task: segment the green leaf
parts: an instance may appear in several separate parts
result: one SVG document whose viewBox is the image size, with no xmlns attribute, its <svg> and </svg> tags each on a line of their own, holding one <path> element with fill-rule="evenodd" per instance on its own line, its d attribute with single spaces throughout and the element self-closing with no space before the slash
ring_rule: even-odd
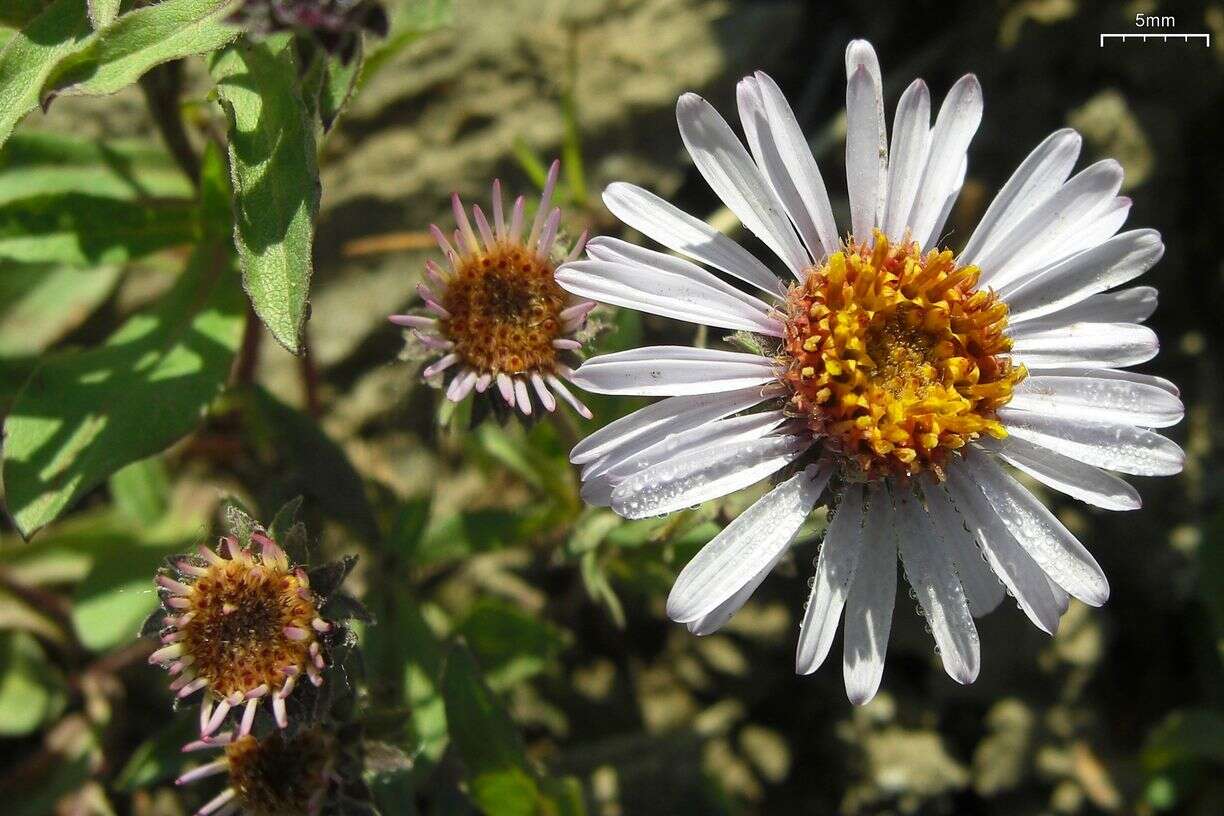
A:
<svg viewBox="0 0 1224 816">
<path fill-rule="evenodd" d="M 567 643 L 567 633 L 547 622 L 536 618 L 517 607 L 501 601 L 487 599 L 478 602 L 458 629 L 484 668 L 486 681 L 494 691 L 503 692 L 539 673 L 558 658 Z"/>
<path fill-rule="evenodd" d="M 418 743 L 415 751 L 418 761 L 437 762 L 445 751 L 449 739 L 445 704 L 440 687 L 445 654 L 443 646 L 415 604 L 397 585 L 376 594 L 374 601 L 382 624 L 368 630 L 365 640 L 372 679 L 381 699 L 389 696 L 393 704 L 407 708 Z"/>
<path fill-rule="evenodd" d="M 1149 773 L 1165 770 L 1180 763 L 1203 760 L 1224 766 L 1224 712 L 1203 708 L 1190 708 L 1173 711 L 1151 732 L 1142 753 L 1142 761 Z"/>
<path fill-rule="evenodd" d="M 90 572 L 74 592 L 72 612 L 73 626 L 80 642 L 87 648 L 97 653 L 137 638 L 142 623 L 157 606 L 159 600 L 153 584 L 153 576 L 166 557 L 183 551 L 191 542 L 183 540 L 150 544 L 129 540 L 124 545 L 99 554 Z"/>
<path fill-rule="evenodd" d="M 10 737 L 28 734 L 59 715 L 66 704 L 66 690 L 63 679 L 47 661 L 42 649 L 35 638 L 24 632 L 0 631 L 0 736 Z"/>
<path fill-rule="evenodd" d="M 549 777 L 542 781 L 543 792 L 548 801 L 544 812 L 558 816 L 583 816 L 586 812 L 585 800 L 581 783 L 576 777 Z"/>
<path fill-rule="evenodd" d="M 273 455 L 283 457 L 282 478 L 269 487 L 276 491 L 265 503 L 270 506 L 278 506 L 299 495 L 303 495 L 329 515 L 347 524 L 356 533 L 368 541 L 376 541 L 379 537 L 378 526 L 366 497 L 363 482 L 343 451 L 322 429 L 314 419 L 282 403 L 260 387 L 251 391 L 249 401 L 251 430 L 270 442 Z"/>
<path fill-rule="evenodd" d="M 0 259 L 30 264 L 64 264 L 79 266 L 122 263 L 164 249 L 192 242 L 197 233 L 196 205 L 185 201 L 134 202 L 82 193 L 66 193 L 26 198 L 0 207 Z"/>
<path fill-rule="evenodd" d="M 306 315 L 312 264 L 313 221 L 318 199 L 318 174 L 314 133 L 298 82 L 298 69 L 291 36 L 274 36 L 256 44 L 244 39 L 216 55 L 211 66 L 220 102 L 229 121 L 229 160 L 234 193 L 235 235 L 243 272 L 243 283 L 254 309 L 278 342 L 295 354 L 301 351 L 301 331 Z"/>
<path fill-rule="evenodd" d="M 384 547 L 384 551 L 408 562 L 412 561 L 426 531 L 432 508 L 432 503 L 429 497 L 419 497 L 406 501 L 399 509 Z"/>
<path fill-rule="evenodd" d="M 520 736 L 500 702 L 483 680 L 471 651 L 461 642 L 454 645 L 448 654 L 442 683 L 451 738 L 468 772 L 469 794 L 480 811 L 491 816 L 536 816 L 540 792 L 531 768 L 528 763 Z"/>
<path fill-rule="evenodd" d="M 472 554 L 500 549 L 519 539 L 520 519 L 514 512 L 493 508 L 461 512 L 432 524 L 421 540 L 414 554 L 415 563 L 422 565 L 445 562 L 464 558 Z"/>
<path fill-rule="evenodd" d="M 85 3 L 80 0 L 55 0 L 40 14 L 31 20 L 26 27 L 8 42 L 0 53 L 0 147 L 6 141 L 19 121 L 40 103 L 40 90 L 57 63 L 75 47 L 78 40 L 88 32 Z"/>
<path fill-rule="evenodd" d="M 117 509 L 131 520 L 142 525 L 151 526 L 164 516 L 170 504 L 170 490 L 169 477 L 161 457 L 151 457 L 125 466 L 112 474 L 109 480 L 109 488 Z"/>
<path fill-rule="evenodd" d="M 120 276 L 120 267 L 111 265 L 88 269 L 42 264 L 17 264 L 0 262 L 0 358 L 41 352 L 52 343 L 79 325 L 109 296 Z"/>
<path fill-rule="evenodd" d="M 354 93 L 364 62 L 363 52 L 359 50 L 346 64 L 337 58 L 329 58 L 326 63 L 326 72 L 320 88 L 317 109 L 324 132 L 330 130 L 334 125 L 342 110 Z"/>
<path fill-rule="evenodd" d="M 146 72 L 161 63 L 193 55 L 211 52 L 235 40 L 241 29 L 225 20 L 232 14 L 233 0 L 164 0 L 156 4 L 137 9 L 124 15 L 108 27 L 95 33 L 76 51 L 61 61 L 43 86 L 43 98 L 59 94 L 96 95 L 113 93 L 135 82 Z"/>
<path fill-rule="evenodd" d="M 110 25 L 118 15 L 122 0 L 87 0 L 89 18 L 95 29 L 101 29 Z"/>
<path fill-rule="evenodd" d="M 0 206 L 28 198 L 74 193 L 132 201 L 163 199 L 191 199 L 194 194 L 192 186 L 172 157 L 161 147 L 142 140 L 85 140 L 57 134 L 34 132 L 21 132 L 13 135 L 0 153 Z"/>
<path fill-rule="evenodd" d="M 238 289 L 231 284 L 232 258 L 227 248 L 205 244 L 198 249 L 173 289 L 151 310 L 134 315 L 100 348 L 51 357 L 36 371 L 14 403 L 6 423 L 7 437 L 3 452 L 3 471 L 8 507 L 19 530 L 27 538 L 121 466 L 157 453 L 193 429 L 225 382 L 241 334 L 243 307 Z"/>
</svg>

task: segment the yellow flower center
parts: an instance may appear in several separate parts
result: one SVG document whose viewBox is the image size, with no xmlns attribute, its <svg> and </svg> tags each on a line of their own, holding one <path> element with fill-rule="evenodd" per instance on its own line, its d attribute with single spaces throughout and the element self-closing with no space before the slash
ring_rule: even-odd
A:
<svg viewBox="0 0 1224 816">
<path fill-rule="evenodd" d="M 311 622 L 319 615 L 313 595 L 295 572 L 276 563 L 258 560 L 257 556 L 245 554 L 213 565 L 191 585 L 189 612 L 194 613 L 182 628 L 183 655 L 192 657 L 192 667 L 197 675 L 208 680 L 210 689 L 220 698 L 247 692 L 265 684 L 272 690 L 278 690 L 287 680 L 283 668 L 295 667 L 305 674 L 311 643 L 317 638 Z M 292 639 L 285 634 L 286 627 L 293 627 L 304 633 L 301 639 Z"/>
<path fill-rule="evenodd" d="M 245 811 L 253 816 L 300 816 L 310 812 L 327 790 L 329 773 L 334 763 L 335 739 L 319 728 L 304 730 L 292 738 L 285 738 L 279 731 L 261 740 L 248 736 L 235 741 L 225 748 L 229 767 L 230 783 Z"/>
<path fill-rule="evenodd" d="M 929 469 L 939 474 L 947 454 L 983 433 L 1000 439 L 1006 434 L 995 414 L 1026 374 L 1024 366 L 1013 366 L 1008 356 L 1012 342 L 1004 335 L 1008 309 L 993 292 L 974 289 L 980 273 L 975 266 L 956 266 L 951 250 L 922 252 L 916 241 L 892 244 L 877 231 L 871 244 L 852 244 L 809 271 L 806 280 L 788 293 L 785 345 L 780 361 L 791 393 L 788 408 L 869 479 L 889 473 L 911 475 Z"/>
<path fill-rule="evenodd" d="M 493 249 L 465 255 L 442 295 L 442 305 L 451 316 L 440 320 L 440 332 L 454 344 L 454 352 L 478 373 L 514 375 L 529 372 L 553 372 L 557 359 L 557 351 L 551 342 L 561 336 L 562 322 L 559 314 L 566 308 L 568 297 L 556 282 L 553 264 L 518 243 L 500 242 Z"/>
</svg>

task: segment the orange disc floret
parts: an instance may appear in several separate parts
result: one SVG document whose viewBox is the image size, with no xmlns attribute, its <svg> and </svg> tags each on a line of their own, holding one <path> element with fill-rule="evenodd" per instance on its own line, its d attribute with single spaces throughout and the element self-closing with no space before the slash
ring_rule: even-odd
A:
<svg viewBox="0 0 1224 816">
<path fill-rule="evenodd" d="M 939 474 L 947 454 L 983 433 L 1000 439 L 1006 433 L 995 415 L 1027 372 L 1010 362 L 1011 341 L 1005 335 L 1007 308 L 992 291 L 977 291 L 978 267 L 956 265 L 951 250 L 922 253 L 916 242 L 891 243 L 877 231 L 871 244 L 852 244 L 809 271 L 805 281 L 791 288 L 787 300 L 786 336 L 780 364 L 792 393 L 787 407 L 869 478 L 891 473 L 910 475 L 929 469 Z"/>
<path fill-rule="evenodd" d="M 274 563 L 255 563 L 251 560 L 238 558 L 214 565 L 194 583 L 190 610 L 196 613 L 180 628 L 184 652 L 193 656 L 197 675 L 208 678 L 210 688 L 217 697 L 226 698 L 266 685 L 272 690 L 280 689 L 287 680 L 285 668 L 299 668 L 303 673 L 311 662 L 310 645 L 317 638 L 311 624 L 319 615 L 313 596 L 298 573 Z"/>
<path fill-rule="evenodd" d="M 562 312 L 568 305 L 568 296 L 555 281 L 552 263 L 518 243 L 505 241 L 496 243 L 490 250 L 467 254 L 459 260 L 454 276 L 445 290 L 441 303 L 450 316 L 439 320 L 440 332 L 454 344 L 454 353 L 476 371 L 511 375 L 532 372 L 551 373 L 556 369 L 558 351 L 552 342 L 562 336 Z"/>
</svg>

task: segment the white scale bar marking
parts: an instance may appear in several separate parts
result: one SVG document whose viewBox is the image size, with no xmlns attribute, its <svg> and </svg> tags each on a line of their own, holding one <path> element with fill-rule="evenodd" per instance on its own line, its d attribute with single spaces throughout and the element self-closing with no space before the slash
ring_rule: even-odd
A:
<svg viewBox="0 0 1224 816">
<path fill-rule="evenodd" d="M 1124 41 L 1130 39 L 1140 39 L 1145 42 L 1149 39 L 1159 39 L 1167 43 L 1170 38 L 1181 39 L 1188 44 L 1192 40 L 1202 39 L 1207 47 L 1211 47 L 1211 33 L 1191 33 L 1187 34 L 1179 33 L 1156 34 L 1116 33 L 1101 33 L 1099 46 L 1104 48 L 1106 39 L 1114 38 Z"/>
</svg>

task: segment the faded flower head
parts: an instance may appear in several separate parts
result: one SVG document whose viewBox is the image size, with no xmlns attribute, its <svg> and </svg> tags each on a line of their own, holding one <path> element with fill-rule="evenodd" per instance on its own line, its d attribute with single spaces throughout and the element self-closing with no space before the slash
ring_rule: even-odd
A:
<svg viewBox="0 0 1224 816">
<path fill-rule="evenodd" d="M 379 0 L 245 0 L 230 19 L 251 31 L 262 34 L 268 34 L 279 31 L 290 31 L 310 37 L 329 53 L 337 55 L 343 62 L 348 63 L 355 54 L 363 32 L 385 38 L 389 28 L 389 20 L 385 9 Z"/>
<path fill-rule="evenodd" d="M 559 162 L 552 163 L 533 223 L 524 237 L 525 200 L 520 195 L 506 220 L 499 180 L 493 183 L 492 224 L 478 205 L 472 208 L 475 231 L 457 194 L 451 199 L 458 228 L 453 232 L 453 245 L 435 224 L 430 228 L 447 261 L 445 268 L 430 260 L 426 264 L 427 281 L 417 287 L 429 314 L 392 315 L 389 320 L 410 330 L 412 341 L 439 358 L 422 372 L 426 380 L 447 371 L 446 397 L 454 403 L 494 387 L 505 405 L 530 416 L 535 401 L 550 413 L 556 409 L 558 396 L 586 419 L 592 414 L 565 385 L 573 373 L 565 358 L 582 347 L 579 335 L 595 302 L 571 298 L 556 282 L 555 273 L 558 259 L 554 259 L 562 210 L 549 210 L 559 171 Z M 585 243 L 584 233 L 564 259 L 576 259 Z"/>
<path fill-rule="evenodd" d="M 225 816 L 230 813 L 251 816 L 319 816 L 332 802 L 361 803 L 369 797 L 361 778 L 361 730 L 352 725 L 331 729 L 316 725 L 291 734 L 275 731 L 260 739 L 250 735 L 237 737 L 229 732 L 187 745 L 183 751 L 221 750 L 220 756 L 183 774 L 175 782 L 180 785 L 221 774 L 227 774 L 227 787 L 196 812 L 197 816 Z M 374 812 L 368 806 L 358 812 Z"/>
<path fill-rule="evenodd" d="M 689 260 L 602 237 L 589 242 L 586 259 L 567 264 L 556 273 L 561 286 L 578 296 L 733 331 L 743 351 L 675 346 L 642 347 L 590 359 L 576 372 L 573 382 L 594 393 L 668 397 L 600 429 L 574 448 L 570 459 L 582 466 L 583 497 L 631 519 L 659 515 L 724 496 L 772 476 L 779 483 L 717 535 L 680 573 L 668 599 L 667 614 L 699 635 L 718 630 L 742 606 L 791 546 L 812 509 L 823 499 L 833 514 L 818 557 L 798 644 L 795 670 L 806 675 L 823 664 L 844 619 L 843 671 L 848 696 L 858 704 L 879 689 L 894 608 L 898 556 L 947 673 L 962 684 L 977 678 L 981 654 L 974 618 L 989 613 L 1009 593 L 1036 626 L 1053 634 L 1072 596 L 1096 607 L 1108 599 L 1109 583 L 1093 556 L 1004 466 L 1103 509 L 1130 510 L 1141 504 L 1136 489 L 1109 471 L 1146 476 L 1177 474 L 1185 459 L 1178 445 L 1151 430 L 1177 423 L 1184 413 L 1176 387 L 1164 379 L 1122 370 L 1153 358 L 1159 341 L 1143 323 L 1157 306 L 1150 286 L 1111 291 L 1157 263 L 1165 247 L 1154 229 L 1121 231 L 1132 202 L 1118 195 L 1124 173 L 1117 161 L 1099 161 L 1072 175 L 1082 141 L 1073 130 L 1055 131 L 1020 164 L 959 252 L 947 247 L 944 227 L 965 179 L 969 145 L 982 118 L 982 89 L 971 74 L 954 84 L 933 120 L 929 88 L 916 79 L 901 96 L 888 140 L 880 65 L 871 45 L 860 39 L 847 47 L 846 178 L 850 230 L 839 231 L 825 183 L 787 101 L 771 77 L 759 72 L 740 81 L 736 94 L 747 147 L 708 101 L 685 93 L 676 105 L 680 134 L 698 170 L 723 201 L 786 269 L 783 279 L 739 244 L 642 188 L 620 183 L 608 186 L 603 201 L 623 222 L 669 249 L 736 279 L 734 284 Z"/>
<path fill-rule="evenodd" d="M 163 646 L 150 656 L 150 662 L 164 666 L 175 678 L 170 687 L 181 700 L 201 691 L 200 734 L 206 737 L 217 732 L 232 711 L 242 709 L 238 735 L 250 734 L 260 701 L 267 697 L 276 726 L 283 728 L 289 723 L 286 701 L 302 681 L 321 687 L 331 648 L 348 645 L 349 631 L 334 618 L 348 615 L 360 605 L 350 602 L 347 614 L 334 617 L 324 608 L 340 594 L 333 594 L 353 560 L 311 571 L 294 564 L 269 531 L 236 512 L 233 532 L 221 538 L 217 550 L 201 544 L 197 556 L 176 556 L 156 579 L 163 607 L 147 626 L 158 626 Z"/>
</svg>

